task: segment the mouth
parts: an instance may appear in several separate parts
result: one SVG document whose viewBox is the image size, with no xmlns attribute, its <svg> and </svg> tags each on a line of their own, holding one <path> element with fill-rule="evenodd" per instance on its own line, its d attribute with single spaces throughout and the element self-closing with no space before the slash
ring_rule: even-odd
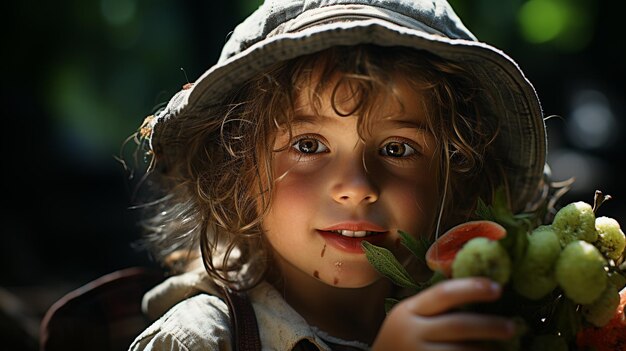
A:
<svg viewBox="0 0 626 351">
<path fill-rule="evenodd" d="M 384 234 L 389 233 L 384 228 L 372 225 L 364 226 L 346 225 L 317 230 L 328 245 L 346 253 L 363 254 L 363 250 L 361 246 L 362 241 L 367 241 L 373 244 L 380 244 L 386 236 Z"/>
<path fill-rule="evenodd" d="M 341 229 L 339 230 L 335 230 L 325 231 L 328 232 L 338 234 L 345 237 L 356 238 L 361 238 L 369 236 L 376 235 L 384 233 L 385 232 L 373 231 L 356 231 Z"/>
</svg>

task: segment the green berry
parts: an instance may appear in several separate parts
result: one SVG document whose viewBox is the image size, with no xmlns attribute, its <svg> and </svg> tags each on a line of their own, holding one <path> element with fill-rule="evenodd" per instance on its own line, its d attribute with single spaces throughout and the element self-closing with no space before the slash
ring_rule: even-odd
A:
<svg viewBox="0 0 626 351">
<path fill-rule="evenodd" d="M 550 293 L 558 285 L 554 273 L 554 266 L 558 258 L 561 251 L 560 241 L 551 226 L 546 225 L 536 228 L 528 237 L 528 244 L 524 255 L 515 269 L 512 277 L 513 287 L 520 295 L 533 300 L 538 300 Z"/>
<path fill-rule="evenodd" d="M 594 302 L 605 289 L 608 281 L 608 276 L 605 270 L 606 261 L 597 248 L 593 245 L 581 240 L 575 240 L 567 245 L 562 251 L 556 263 L 555 270 L 555 274 L 558 285 L 562 288 L 566 296 L 574 302 L 578 304 L 588 304 Z"/>
<path fill-rule="evenodd" d="M 498 241 L 489 239 L 482 237 L 478 237 L 470 240 L 459 250 L 452 264 L 452 277 L 457 278 L 477 276 L 482 276 L 487 277 L 503 285 L 509 280 L 511 273 L 511 261 L 508 254 Z"/>
<path fill-rule="evenodd" d="M 575 240 L 583 240 L 590 243 L 596 242 L 597 234 L 595 227 L 595 215 L 592 206 L 585 202 L 580 201 L 571 203 L 560 209 L 555 216 L 552 225 L 559 238 L 562 247 Z"/>
<path fill-rule="evenodd" d="M 621 229 L 619 224 L 615 219 L 608 217 L 598 217 L 595 222 L 595 227 L 598 234 L 598 239 L 594 244 L 606 257 L 617 261 L 621 256 L 626 246 L 626 237 Z"/>
<path fill-rule="evenodd" d="M 582 312 L 585 319 L 596 327 L 602 327 L 608 323 L 614 316 L 617 308 L 620 302 L 620 297 L 618 289 L 613 284 L 609 283 L 600 296 L 595 301 L 590 304 L 582 306 Z"/>
</svg>

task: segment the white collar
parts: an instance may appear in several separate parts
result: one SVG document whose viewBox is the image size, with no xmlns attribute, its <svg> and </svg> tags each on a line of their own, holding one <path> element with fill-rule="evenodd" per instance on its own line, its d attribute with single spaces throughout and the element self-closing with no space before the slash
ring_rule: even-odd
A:
<svg viewBox="0 0 626 351">
<path fill-rule="evenodd" d="M 364 350 L 370 349 L 366 344 L 356 341 L 347 341 L 333 337 L 315 327 L 308 324 L 305 319 L 292 308 L 272 285 L 266 282 L 262 282 L 248 292 L 250 300 L 253 306 L 259 327 L 259 332 L 262 345 L 266 348 L 280 350 L 292 350 L 296 344 L 304 339 L 308 340 L 323 350 L 331 350 L 324 340 L 334 343 L 358 348 Z M 222 291 L 210 278 L 202 266 L 186 273 L 170 277 L 147 292 L 144 296 L 142 302 L 143 312 L 150 318 L 155 320 L 180 301 L 195 295 L 202 293 L 223 297 Z"/>
</svg>

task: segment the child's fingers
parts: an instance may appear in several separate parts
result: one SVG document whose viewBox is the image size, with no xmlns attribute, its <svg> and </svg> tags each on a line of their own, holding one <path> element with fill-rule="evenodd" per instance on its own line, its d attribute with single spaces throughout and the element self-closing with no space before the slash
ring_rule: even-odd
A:
<svg viewBox="0 0 626 351">
<path fill-rule="evenodd" d="M 512 320 L 495 316 L 480 315 L 465 313 L 453 313 L 429 318 L 427 322 L 422 324 L 420 333 L 426 341 L 441 342 L 465 341 L 476 340 L 506 340 L 511 338 L 515 333 L 515 325 Z"/>
<path fill-rule="evenodd" d="M 500 297 L 501 287 L 487 278 L 465 278 L 444 281 L 417 294 L 404 300 L 392 309 L 388 315 L 374 344 L 373 350 L 462 350 L 487 350 L 488 346 L 483 341 L 504 340 L 509 339 L 515 335 L 515 325 L 508 319 L 493 315 L 478 314 L 450 311 L 471 303 L 492 301 Z"/>
<path fill-rule="evenodd" d="M 498 298 L 501 292 L 501 287 L 496 283 L 486 278 L 464 278 L 444 281 L 408 299 L 405 306 L 413 313 L 422 316 L 430 316 L 437 315 L 469 303 L 478 302 L 492 301 Z"/>
</svg>

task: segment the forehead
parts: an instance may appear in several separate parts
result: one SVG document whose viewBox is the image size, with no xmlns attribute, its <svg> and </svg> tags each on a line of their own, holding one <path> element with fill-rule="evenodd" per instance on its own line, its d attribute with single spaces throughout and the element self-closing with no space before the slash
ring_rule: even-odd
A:
<svg viewBox="0 0 626 351">
<path fill-rule="evenodd" d="M 305 122 L 313 122 L 315 116 L 338 116 L 342 117 L 353 116 L 370 120 L 402 122 L 406 124 L 424 124 L 426 117 L 427 108 L 425 92 L 418 83 L 399 72 L 389 72 L 384 78 L 335 72 L 325 75 L 321 68 L 313 68 L 309 74 L 299 77 L 299 82 L 294 92 L 294 106 L 296 119 Z"/>
</svg>

